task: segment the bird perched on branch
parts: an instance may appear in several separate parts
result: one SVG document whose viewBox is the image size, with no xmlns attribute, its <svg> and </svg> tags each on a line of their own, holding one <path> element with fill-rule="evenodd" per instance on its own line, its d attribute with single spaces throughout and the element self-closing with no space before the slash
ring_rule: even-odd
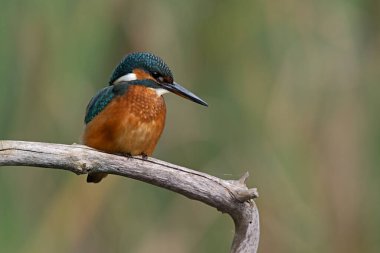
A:
<svg viewBox="0 0 380 253">
<path fill-rule="evenodd" d="M 165 126 L 166 108 L 164 98 L 161 96 L 166 93 L 171 92 L 207 107 L 207 103 L 174 81 L 173 76 L 169 68 L 162 59 L 151 53 L 141 52 L 128 54 L 116 68 L 111 76 L 108 86 L 102 89 L 92 98 L 87 107 L 85 118 L 85 128 L 83 136 L 83 144 L 108 153 L 123 154 L 129 156 L 141 155 L 144 157 L 151 156 Z M 102 173 L 93 173 L 88 175 L 87 182 L 97 183 L 108 174 Z"/>
</svg>

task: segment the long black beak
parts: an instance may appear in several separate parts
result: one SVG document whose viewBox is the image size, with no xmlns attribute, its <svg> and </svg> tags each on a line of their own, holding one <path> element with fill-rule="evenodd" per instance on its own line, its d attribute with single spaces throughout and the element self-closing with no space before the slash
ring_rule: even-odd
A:
<svg viewBox="0 0 380 253">
<path fill-rule="evenodd" d="M 208 104 L 200 98 L 180 85 L 178 83 L 174 82 L 172 83 L 167 83 L 161 84 L 165 89 L 174 93 L 180 96 L 190 100 L 196 103 L 206 106 L 208 106 Z"/>
</svg>

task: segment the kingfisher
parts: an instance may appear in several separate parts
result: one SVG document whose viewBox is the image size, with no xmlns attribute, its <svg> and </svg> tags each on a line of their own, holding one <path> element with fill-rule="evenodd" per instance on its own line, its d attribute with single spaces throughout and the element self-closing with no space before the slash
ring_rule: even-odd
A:
<svg viewBox="0 0 380 253">
<path fill-rule="evenodd" d="M 114 70 L 110 78 L 108 86 L 98 91 L 96 95 L 92 98 L 87 106 L 84 122 L 86 122 L 82 139 L 82 143 L 88 146 L 108 153 L 121 154 L 128 156 L 136 156 L 140 155 L 144 158 L 151 156 L 162 133 L 165 125 L 166 111 L 166 107 L 164 99 L 162 95 L 171 92 L 201 105 L 208 106 L 206 102 L 174 81 L 172 73 L 168 66 L 160 57 L 148 52 L 137 52 L 126 55 L 120 63 Z M 87 182 L 92 183 L 99 183 L 107 174 L 105 173 L 90 173 L 87 178 Z"/>
</svg>

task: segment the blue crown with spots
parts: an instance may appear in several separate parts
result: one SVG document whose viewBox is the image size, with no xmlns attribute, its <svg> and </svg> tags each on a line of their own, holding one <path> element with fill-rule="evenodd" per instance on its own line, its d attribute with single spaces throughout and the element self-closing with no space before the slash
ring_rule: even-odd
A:
<svg viewBox="0 0 380 253">
<path fill-rule="evenodd" d="M 133 72 L 134 69 L 141 69 L 151 74 L 154 73 L 158 73 L 162 76 L 173 78 L 171 71 L 164 61 L 159 57 L 151 53 L 147 52 L 137 52 L 126 55 L 119 65 L 114 70 L 109 81 L 109 83 L 111 86 L 114 82 L 116 80 L 122 76 Z"/>
</svg>

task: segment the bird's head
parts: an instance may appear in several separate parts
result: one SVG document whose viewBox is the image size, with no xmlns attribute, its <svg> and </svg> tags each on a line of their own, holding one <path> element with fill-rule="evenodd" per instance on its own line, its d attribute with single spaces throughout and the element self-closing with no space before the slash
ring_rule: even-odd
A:
<svg viewBox="0 0 380 253">
<path fill-rule="evenodd" d="M 146 52 L 135 52 L 127 55 L 115 69 L 112 74 L 109 83 L 111 85 L 116 85 L 123 82 L 132 82 L 138 85 L 143 85 L 153 89 L 160 95 L 171 92 L 202 105 L 207 106 L 206 102 L 174 81 L 171 71 L 164 61 L 154 54 Z M 135 80 L 150 80 L 140 83 Z"/>
</svg>

